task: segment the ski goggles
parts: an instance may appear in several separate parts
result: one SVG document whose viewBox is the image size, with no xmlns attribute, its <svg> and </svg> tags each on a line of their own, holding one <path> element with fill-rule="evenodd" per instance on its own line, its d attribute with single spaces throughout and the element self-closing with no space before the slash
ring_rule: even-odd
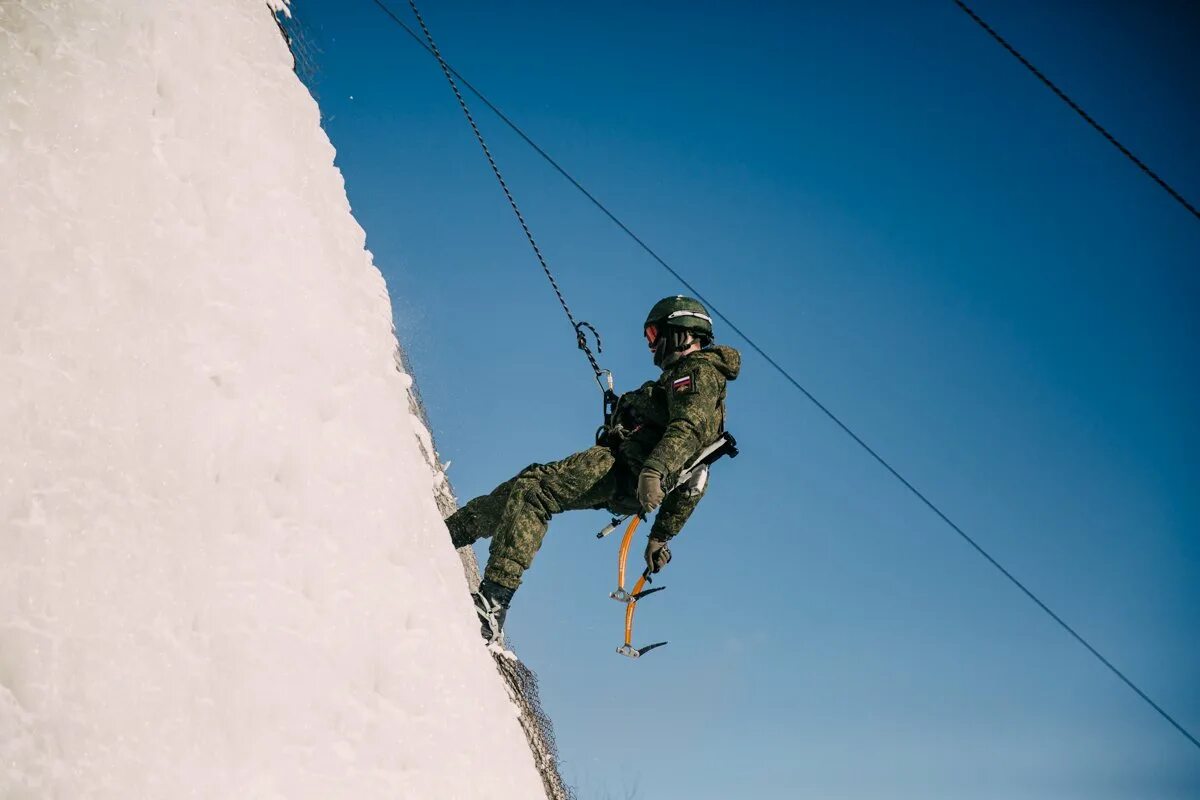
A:
<svg viewBox="0 0 1200 800">
<path fill-rule="evenodd" d="M 657 325 L 652 323 L 646 326 L 644 330 L 644 335 L 650 349 L 654 349 L 657 343 L 659 336 L 659 331 Z"/>
</svg>

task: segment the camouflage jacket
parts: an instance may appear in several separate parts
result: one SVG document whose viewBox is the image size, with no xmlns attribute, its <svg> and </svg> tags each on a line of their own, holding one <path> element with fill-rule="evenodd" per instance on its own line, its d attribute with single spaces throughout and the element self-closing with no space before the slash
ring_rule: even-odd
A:
<svg viewBox="0 0 1200 800">
<path fill-rule="evenodd" d="M 724 426 L 727 381 L 736 379 L 740 368 L 740 354 L 731 347 L 718 345 L 691 353 L 665 368 L 659 378 L 621 396 L 614 419 L 613 449 L 634 477 L 644 468 L 651 468 L 663 475 L 664 485 L 671 486 L 678 474 L 705 447 L 717 439 Z M 704 486 L 689 492 L 680 490 L 668 495 L 656 518 L 651 534 L 652 538 L 669 539 L 678 533 L 703 494 Z"/>
</svg>

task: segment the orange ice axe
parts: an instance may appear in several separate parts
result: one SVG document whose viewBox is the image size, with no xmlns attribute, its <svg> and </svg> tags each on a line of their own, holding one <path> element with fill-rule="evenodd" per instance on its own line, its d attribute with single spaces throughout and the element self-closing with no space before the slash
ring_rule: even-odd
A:
<svg viewBox="0 0 1200 800">
<path fill-rule="evenodd" d="M 631 658 L 638 658 L 653 649 L 666 645 L 666 641 L 651 644 L 640 648 L 635 648 L 631 645 L 633 621 L 638 601 L 643 597 L 666 588 L 660 587 L 644 590 L 644 585 L 652 581 L 648 566 L 634 585 L 631 591 L 625 589 L 626 570 L 629 551 L 634 535 L 642 520 L 641 515 L 633 516 L 625 532 L 619 552 L 618 567 L 618 586 L 610 595 L 613 599 L 626 604 L 624 634 L 624 644 L 616 652 Z"/>
</svg>

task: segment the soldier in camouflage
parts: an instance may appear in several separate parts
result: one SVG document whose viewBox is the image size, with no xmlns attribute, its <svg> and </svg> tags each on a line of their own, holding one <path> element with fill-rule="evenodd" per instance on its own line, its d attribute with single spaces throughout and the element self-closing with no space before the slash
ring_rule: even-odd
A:
<svg viewBox="0 0 1200 800">
<path fill-rule="evenodd" d="M 567 510 L 606 509 L 615 514 L 648 513 L 659 507 L 644 554 L 648 569 L 657 573 L 672 557 L 666 543 L 682 529 L 706 490 L 707 466 L 693 473 L 686 484 L 666 495 L 665 490 L 704 447 L 715 441 L 724 430 L 726 383 L 738 376 L 741 355 L 733 348 L 714 344 L 711 318 L 700 302 L 680 295 L 656 302 L 645 320 L 644 333 L 662 376 L 620 397 L 611 424 L 601 431 L 597 445 L 550 464 L 532 464 L 488 494 L 471 500 L 446 520 L 455 548 L 492 536 L 490 552 L 480 589 L 474 596 L 485 640 L 499 639 L 508 605 L 542 542 L 552 516 Z"/>
</svg>

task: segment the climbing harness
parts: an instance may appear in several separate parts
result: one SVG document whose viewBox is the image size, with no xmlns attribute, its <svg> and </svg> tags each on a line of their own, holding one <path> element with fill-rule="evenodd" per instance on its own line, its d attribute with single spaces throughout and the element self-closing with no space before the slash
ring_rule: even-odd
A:
<svg viewBox="0 0 1200 800">
<path fill-rule="evenodd" d="M 611 421 L 617 402 L 612 372 L 601 367 L 587 340 L 587 330 L 595 340 L 595 353 L 602 353 L 602 342 L 596 328 L 586 321 L 576 320 L 553 274 L 489 148 L 484 137 L 473 116 L 466 101 L 455 80 L 453 71 L 443 57 L 414 0 L 408 2 L 426 39 L 430 51 L 436 58 L 512 210 L 528 241 L 563 310 L 574 330 L 578 348 L 584 352 L 603 395 L 603 427 L 607 427 Z"/>
<path fill-rule="evenodd" d="M 631 643 L 634 617 L 638 600 L 666 588 L 665 586 L 645 589 L 645 585 L 653 582 L 650 567 L 646 568 L 631 589 L 625 589 L 628 555 L 634 535 L 645 516 L 641 514 L 629 514 L 622 516 L 614 516 L 609 525 L 596 534 L 596 538 L 601 539 L 609 535 L 626 520 L 630 520 L 623 536 L 618 555 L 618 577 L 617 588 L 609 594 L 612 599 L 625 604 L 624 629 L 624 643 L 616 649 L 616 653 L 635 659 L 656 648 L 666 645 L 665 641 L 634 648 Z M 703 450 L 678 476 L 666 493 L 670 493 L 685 485 L 692 476 L 726 455 L 734 459 L 739 453 L 736 441 L 730 433 L 724 431 L 718 439 Z"/>
<path fill-rule="evenodd" d="M 669 494 L 685 484 L 701 467 L 710 465 L 726 455 L 733 459 L 740 453 L 735 438 L 729 432 L 723 432 L 713 443 L 704 448 L 688 467 L 681 471 L 665 494 Z M 634 514 L 627 514 L 613 517 L 609 524 L 595 535 L 597 539 L 605 538 Z"/>
</svg>

